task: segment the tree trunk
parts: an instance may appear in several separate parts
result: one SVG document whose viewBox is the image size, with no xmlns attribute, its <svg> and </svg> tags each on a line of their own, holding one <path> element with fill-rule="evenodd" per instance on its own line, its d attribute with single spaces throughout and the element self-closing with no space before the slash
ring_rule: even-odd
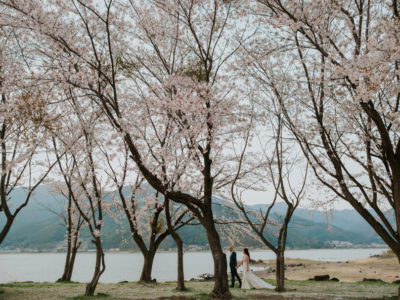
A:
<svg viewBox="0 0 400 300">
<path fill-rule="evenodd" d="M 67 253 L 66 258 L 64 271 L 62 277 L 59 279 L 62 281 L 71 281 L 76 255 L 81 243 L 77 241 L 79 238 L 77 232 L 74 237 L 74 239 L 73 244 L 71 239 L 68 239 Z"/>
<path fill-rule="evenodd" d="M 181 238 L 177 232 L 174 229 L 171 223 L 171 217 L 169 207 L 169 201 L 168 197 L 165 197 L 165 212 L 167 224 L 169 231 L 175 242 L 177 247 L 177 287 L 176 289 L 181 291 L 186 290 L 186 289 L 184 282 L 184 278 L 183 257 L 183 242 Z"/>
<path fill-rule="evenodd" d="M 183 258 L 183 242 L 179 235 L 174 232 L 173 237 L 177 246 L 177 253 L 178 255 L 177 260 L 178 258 L 177 265 L 177 272 L 178 270 L 177 277 L 177 290 L 186 290 L 185 284 L 184 281 L 184 277 Z"/>
<path fill-rule="evenodd" d="M 151 282 L 152 278 L 151 279 L 152 272 L 152 268 L 156 251 L 152 249 L 152 250 L 147 251 L 147 253 L 143 253 L 144 260 L 144 264 L 142 270 L 140 281 L 147 282 Z"/>
<path fill-rule="evenodd" d="M 215 298 L 222 299 L 230 299 L 232 296 L 229 290 L 227 268 L 227 259 L 225 254 L 222 249 L 218 233 L 215 227 L 215 224 L 211 215 L 211 219 L 204 220 L 209 244 L 212 253 L 214 264 L 214 287 L 211 296 Z"/>
<path fill-rule="evenodd" d="M 104 253 L 102 248 L 101 241 L 99 237 L 98 237 L 93 241 L 92 241 L 96 246 L 96 262 L 95 269 L 91 282 L 87 283 L 86 289 L 85 296 L 93 296 L 100 277 L 105 270 L 105 266 Z"/>
<path fill-rule="evenodd" d="M 66 280 L 69 281 L 71 281 L 71 279 L 74 267 L 75 260 L 76 256 L 79 246 L 78 247 L 74 247 L 72 248 L 72 252 L 70 262 L 70 264 Z"/>
<path fill-rule="evenodd" d="M 70 267 L 70 263 L 71 257 L 72 248 L 71 243 L 72 243 L 70 235 L 68 235 L 67 242 L 67 251 L 64 270 L 62 277 L 58 280 L 63 281 L 68 281 L 70 280 L 70 276 L 68 280 L 68 277 L 71 272 L 69 271 Z"/>
<path fill-rule="evenodd" d="M 284 252 L 278 250 L 276 260 L 276 291 L 281 292 L 285 291 L 284 290 L 285 269 L 284 264 Z"/>
<path fill-rule="evenodd" d="M 14 220 L 14 218 L 7 218 L 6 224 L 5 224 L 0 233 L 0 245 L 3 242 L 6 237 L 8 233 L 9 232 Z"/>
<path fill-rule="evenodd" d="M 397 299 L 400 300 L 400 286 L 398 289 L 398 295 Z M 398 259 L 400 265 L 400 255 L 396 254 L 396 255 Z"/>
</svg>

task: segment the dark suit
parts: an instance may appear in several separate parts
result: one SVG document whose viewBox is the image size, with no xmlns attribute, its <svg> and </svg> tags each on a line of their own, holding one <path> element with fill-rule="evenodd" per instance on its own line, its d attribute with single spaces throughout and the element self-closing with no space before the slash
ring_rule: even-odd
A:
<svg viewBox="0 0 400 300">
<path fill-rule="evenodd" d="M 231 273 L 231 278 L 232 282 L 231 287 L 234 287 L 235 280 L 235 276 L 237 278 L 239 282 L 239 286 L 241 287 L 241 280 L 238 274 L 236 269 L 237 263 L 237 259 L 236 252 L 233 251 L 230 256 L 230 262 L 229 262 Z"/>
</svg>

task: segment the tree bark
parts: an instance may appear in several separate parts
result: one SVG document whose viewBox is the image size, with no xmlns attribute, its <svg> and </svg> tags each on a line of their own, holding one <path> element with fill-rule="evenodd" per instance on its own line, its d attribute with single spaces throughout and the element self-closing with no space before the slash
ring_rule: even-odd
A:
<svg viewBox="0 0 400 300">
<path fill-rule="evenodd" d="M 101 241 L 99 237 L 96 238 L 96 239 L 92 241 L 96 246 L 96 262 L 95 269 L 91 282 L 87 283 L 86 289 L 85 296 L 93 296 L 100 277 L 103 273 L 105 270 L 105 266 L 104 253 L 102 248 Z"/>
<path fill-rule="evenodd" d="M 65 264 L 64 272 L 60 280 L 63 281 L 71 281 L 76 256 L 80 243 L 78 245 L 74 247 L 70 250 L 70 254 L 67 253 L 67 256 Z"/>
<path fill-rule="evenodd" d="M 177 290 L 186 290 L 186 288 L 184 282 L 184 278 L 183 257 L 183 242 L 181 238 L 177 232 L 174 229 L 171 223 L 171 216 L 169 206 L 169 198 L 165 196 L 165 208 L 166 222 L 170 233 L 174 240 L 177 247 Z"/>
<path fill-rule="evenodd" d="M 143 253 L 144 260 L 144 264 L 142 270 L 141 276 L 140 277 L 140 281 L 149 282 L 151 282 L 152 278 L 151 279 L 152 272 L 152 268 L 156 251 L 152 249 L 150 250 L 149 250 L 145 253 Z"/>
<path fill-rule="evenodd" d="M 278 250 L 276 260 L 276 291 L 281 292 L 285 291 L 284 290 L 285 269 L 284 264 L 284 252 Z"/>
<path fill-rule="evenodd" d="M 211 296 L 215 298 L 222 299 L 230 299 L 232 296 L 229 290 L 227 268 L 227 259 L 225 254 L 222 250 L 220 239 L 213 220 L 211 216 L 211 219 L 204 219 L 205 227 L 209 243 L 210 249 L 212 253 L 214 264 L 214 287 Z"/>
<path fill-rule="evenodd" d="M 182 290 L 180 291 L 186 290 L 186 289 L 184 281 L 184 277 L 183 258 L 183 242 L 179 235 L 178 236 L 175 232 L 172 235 L 175 241 L 177 248 L 177 253 L 178 257 L 177 258 L 177 272 L 178 270 L 177 277 L 177 290 Z"/>
<path fill-rule="evenodd" d="M 67 252 L 65 262 L 64 271 L 62 277 L 57 281 L 69 281 L 70 279 L 69 274 L 72 273 L 68 270 L 70 270 L 70 263 L 72 251 L 71 239 L 69 235 L 67 241 Z M 68 278 L 69 276 L 69 280 Z"/>
<path fill-rule="evenodd" d="M 8 218 L 7 216 L 7 220 L 6 223 L 2 229 L 0 233 L 0 245 L 3 242 L 7 235 L 13 223 L 14 219 L 15 218 Z"/>
</svg>

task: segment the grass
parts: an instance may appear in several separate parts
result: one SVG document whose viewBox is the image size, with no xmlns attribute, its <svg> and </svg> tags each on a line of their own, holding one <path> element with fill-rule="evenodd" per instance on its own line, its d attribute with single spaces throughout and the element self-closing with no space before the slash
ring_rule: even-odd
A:
<svg viewBox="0 0 400 300">
<path fill-rule="evenodd" d="M 0 284 L 0 300 L 20 300 L 24 299 L 35 300 L 43 300 L 64 299 L 73 300 L 112 299 L 175 299 L 179 300 L 190 299 L 198 299 L 203 300 L 208 299 L 213 286 L 213 282 L 186 282 L 187 291 L 176 291 L 176 282 L 158 283 L 153 283 L 149 284 L 138 282 L 132 282 L 109 284 L 99 284 L 96 290 L 97 295 L 92 297 L 83 296 L 86 284 L 82 283 L 46 283 L 18 283 Z M 321 299 L 367 299 L 373 297 L 373 299 L 396 299 L 398 284 L 394 284 L 382 282 L 359 282 L 353 283 L 304 281 L 288 280 L 284 282 L 286 288 L 285 292 L 280 294 L 272 290 L 241 290 L 237 288 L 230 290 L 235 299 Z M 274 285 L 275 280 L 265 280 Z"/>
<path fill-rule="evenodd" d="M 59 279 L 54 283 L 72 284 L 78 284 L 79 282 L 64 280 Z"/>
<path fill-rule="evenodd" d="M 104 298 L 109 299 L 110 297 L 110 295 L 103 293 L 98 293 L 97 295 L 93 296 L 84 296 L 86 295 L 71 297 L 65 299 L 67 300 L 86 300 L 99 299 Z"/>
</svg>

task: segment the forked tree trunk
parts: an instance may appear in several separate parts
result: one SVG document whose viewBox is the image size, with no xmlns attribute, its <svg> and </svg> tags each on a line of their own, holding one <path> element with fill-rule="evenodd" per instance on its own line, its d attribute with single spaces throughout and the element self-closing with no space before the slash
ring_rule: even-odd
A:
<svg viewBox="0 0 400 300">
<path fill-rule="evenodd" d="M 76 256 L 79 246 L 78 247 L 74 247 L 72 250 L 72 253 L 70 262 L 70 266 L 68 276 L 68 281 L 72 280 L 71 279 L 74 267 L 75 260 Z"/>
<path fill-rule="evenodd" d="M 72 248 L 70 258 L 68 262 L 66 261 L 66 264 L 64 273 L 62 278 L 60 279 L 63 281 L 71 281 L 72 276 L 73 272 L 76 255 L 80 244 L 76 247 L 74 247 Z M 67 264 L 68 263 L 68 266 Z"/>
<path fill-rule="evenodd" d="M 227 261 L 226 256 L 222 249 L 219 236 L 217 231 L 215 225 L 211 215 L 211 219 L 204 220 L 205 224 L 204 226 L 206 230 L 207 235 L 210 248 L 212 253 L 214 264 L 214 287 L 211 296 L 215 298 L 222 299 L 230 299 L 232 296 L 229 290 L 227 268 Z"/>
<path fill-rule="evenodd" d="M 276 257 L 276 291 L 281 292 L 283 292 L 285 288 L 284 287 L 285 272 L 284 261 L 284 252 L 280 250 L 278 250 Z"/>
<path fill-rule="evenodd" d="M 75 234 L 73 244 L 71 239 L 68 239 L 67 253 L 65 263 L 64 271 L 62 277 L 59 279 L 62 281 L 71 281 L 76 255 L 79 248 L 81 244 L 78 240 L 78 236 L 76 235 Z"/>
<path fill-rule="evenodd" d="M 93 296 L 100 277 L 103 273 L 105 270 L 105 266 L 104 253 L 102 247 L 101 241 L 99 237 L 98 237 L 93 241 L 92 241 L 96 246 L 96 262 L 95 269 L 91 282 L 87 283 L 86 289 L 85 296 Z"/>
<path fill-rule="evenodd" d="M 152 249 L 143 254 L 144 260 L 144 264 L 142 270 L 141 276 L 140 277 L 140 281 L 147 282 L 151 282 L 152 278 L 151 277 L 152 273 L 152 269 L 156 250 Z"/>
</svg>

